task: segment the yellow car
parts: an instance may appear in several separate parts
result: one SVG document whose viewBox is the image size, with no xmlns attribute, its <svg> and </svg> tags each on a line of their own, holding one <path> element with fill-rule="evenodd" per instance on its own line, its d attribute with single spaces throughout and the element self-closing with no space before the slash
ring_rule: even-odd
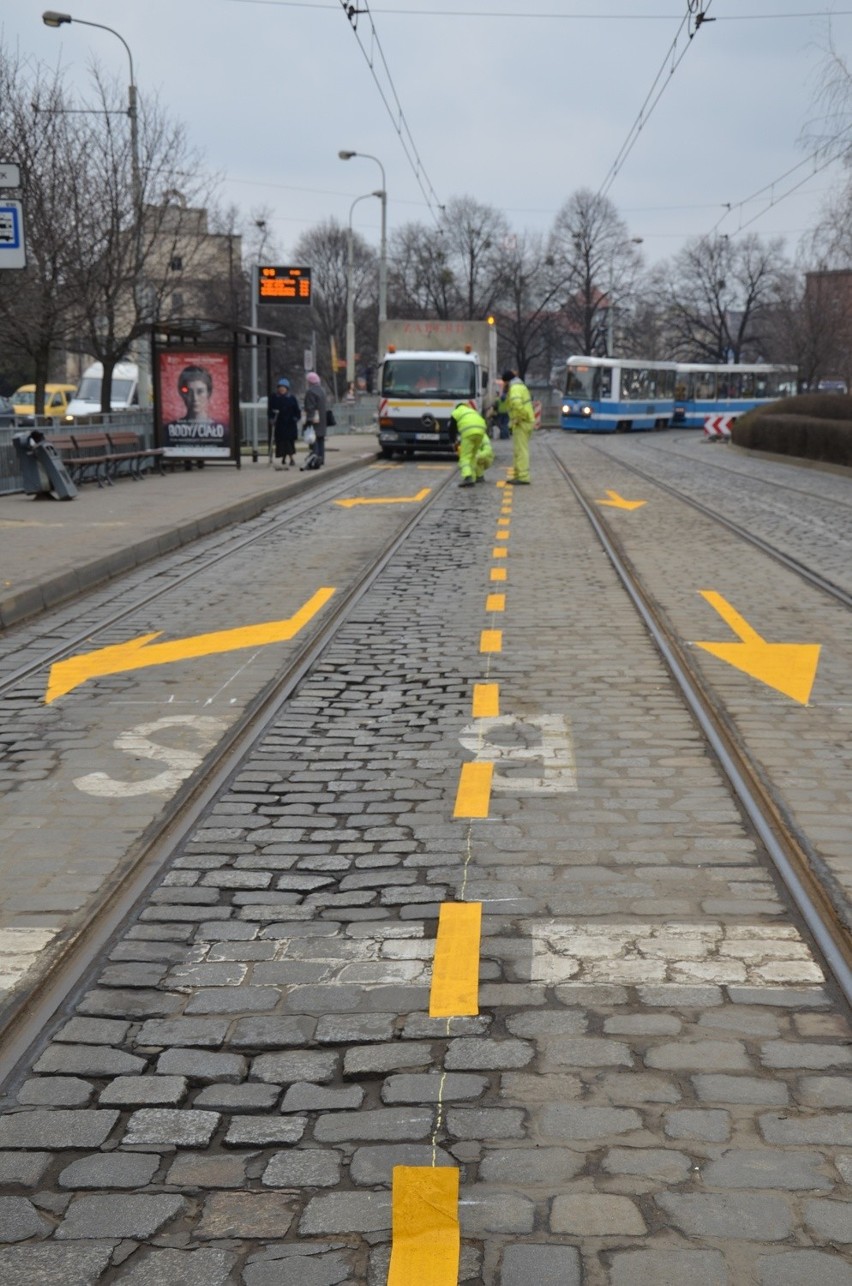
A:
<svg viewBox="0 0 852 1286">
<path fill-rule="evenodd" d="M 70 400 L 75 392 L 75 385 L 71 384 L 48 383 L 45 387 L 44 414 L 52 419 L 61 420 L 64 416 Z M 27 384 L 20 387 L 12 396 L 15 415 L 32 417 L 35 413 L 35 400 L 36 388 L 35 384 Z"/>
</svg>

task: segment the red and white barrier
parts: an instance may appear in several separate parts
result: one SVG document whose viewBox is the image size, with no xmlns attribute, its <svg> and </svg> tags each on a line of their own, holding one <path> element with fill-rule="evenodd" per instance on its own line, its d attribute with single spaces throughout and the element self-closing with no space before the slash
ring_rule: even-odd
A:
<svg viewBox="0 0 852 1286">
<path fill-rule="evenodd" d="M 731 427 L 736 417 L 731 414 L 718 414 L 705 416 L 704 421 L 704 435 L 707 440 L 724 441 L 729 441 L 731 437 Z"/>
</svg>

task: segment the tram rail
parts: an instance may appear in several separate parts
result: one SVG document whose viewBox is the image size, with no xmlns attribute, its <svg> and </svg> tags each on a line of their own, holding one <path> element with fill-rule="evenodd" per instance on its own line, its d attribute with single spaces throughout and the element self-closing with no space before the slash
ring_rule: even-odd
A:
<svg viewBox="0 0 852 1286">
<path fill-rule="evenodd" d="M 852 1006 L 852 942 L 839 914 L 814 871 L 807 850 L 727 723 L 718 716 L 715 699 L 639 578 L 611 527 L 600 517 L 573 478 L 561 458 L 551 448 L 550 455 L 575 496 L 668 667 L 682 695 L 725 774 L 740 805 L 761 840 L 776 871 L 809 932 L 813 942 L 847 1002 Z M 632 471 L 670 492 L 801 575 L 804 579 L 846 605 L 849 596 L 741 528 L 633 466 L 627 465 Z"/>
<path fill-rule="evenodd" d="M 274 722 L 282 708 L 414 530 L 420 524 L 454 476 L 449 472 L 375 555 L 354 582 L 330 605 L 327 617 L 296 651 L 279 675 L 262 690 L 223 737 L 200 773 L 195 773 L 141 838 L 131 863 L 101 902 L 93 906 L 85 925 L 59 949 L 49 967 L 30 984 L 13 993 L 11 1001 L 0 1014 L 0 1089 L 14 1082 L 16 1066 L 26 1064 L 28 1051 L 43 1040 L 47 1031 L 61 1021 L 64 1012 L 85 987 L 104 947 L 121 929 L 169 859 L 251 749 Z M 208 557 L 174 581 L 117 610 L 100 625 L 103 632 L 127 616 L 215 566 L 302 515 L 353 489 L 351 476 L 342 484 L 334 484 L 294 504 L 287 504 L 285 516 Z M 1 697 L 67 653 L 83 640 L 90 641 L 98 631 L 86 631 L 19 670 L 0 684 Z"/>
</svg>

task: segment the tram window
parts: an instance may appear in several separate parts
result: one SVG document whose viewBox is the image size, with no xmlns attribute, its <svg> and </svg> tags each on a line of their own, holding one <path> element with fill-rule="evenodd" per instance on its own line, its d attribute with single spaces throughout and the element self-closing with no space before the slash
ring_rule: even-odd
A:
<svg viewBox="0 0 852 1286">
<path fill-rule="evenodd" d="M 589 400 L 593 397 L 595 368 L 587 366 L 569 366 L 567 371 L 566 386 L 565 392 L 567 396 Z"/>
<path fill-rule="evenodd" d="M 744 372 L 740 373 L 739 379 L 740 381 L 740 386 L 738 395 L 745 398 L 751 398 L 755 396 L 755 376 L 753 372 Z"/>
<path fill-rule="evenodd" d="M 717 393 L 717 384 L 715 372 L 707 371 L 695 372 L 695 396 L 697 400 L 715 400 Z"/>
<path fill-rule="evenodd" d="M 597 396 L 598 400 L 610 400 L 612 397 L 613 371 L 611 367 L 602 367 L 597 370 L 596 374 Z"/>
</svg>

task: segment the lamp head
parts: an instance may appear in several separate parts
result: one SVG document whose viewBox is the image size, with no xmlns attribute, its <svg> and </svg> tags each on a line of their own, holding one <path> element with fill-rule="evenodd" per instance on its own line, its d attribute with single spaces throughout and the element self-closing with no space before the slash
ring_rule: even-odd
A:
<svg viewBox="0 0 852 1286">
<path fill-rule="evenodd" d="M 348 160 L 356 156 L 357 154 L 355 151 L 341 150 L 338 153 L 339 159 Z"/>
<path fill-rule="evenodd" d="M 50 27 L 57 28 L 64 24 L 70 24 L 73 20 L 71 15 L 54 11 L 45 11 L 42 16 L 42 20 L 44 24 Z"/>
</svg>

